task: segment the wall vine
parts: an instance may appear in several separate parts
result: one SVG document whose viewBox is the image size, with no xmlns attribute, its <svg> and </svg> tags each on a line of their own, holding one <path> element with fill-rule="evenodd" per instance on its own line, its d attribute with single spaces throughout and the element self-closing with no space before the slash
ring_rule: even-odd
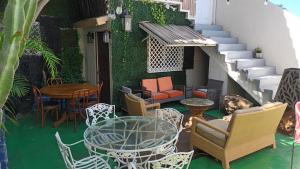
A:
<svg viewBox="0 0 300 169">
<path fill-rule="evenodd" d="M 165 25 L 166 23 L 166 9 L 164 5 L 164 4 L 159 3 L 161 4 L 154 3 L 156 4 L 152 4 L 150 7 L 151 11 L 151 13 L 156 23 L 161 25 Z"/>
</svg>

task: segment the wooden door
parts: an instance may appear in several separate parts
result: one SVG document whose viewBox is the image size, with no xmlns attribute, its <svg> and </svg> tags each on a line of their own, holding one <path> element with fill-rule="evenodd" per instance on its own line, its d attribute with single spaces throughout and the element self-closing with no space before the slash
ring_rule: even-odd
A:
<svg viewBox="0 0 300 169">
<path fill-rule="evenodd" d="M 103 81 L 103 85 L 101 93 L 101 97 L 100 102 L 106 103 L 110 103 L 111 101 L 111 95 L 110 68 L 109 49 L 109 44 L 103 42 L 103 32 L 97 32 L 97 43 L 98 51 L 97 49 L 98 61 L 98 78 L 99 82 Z"/>
</svg>

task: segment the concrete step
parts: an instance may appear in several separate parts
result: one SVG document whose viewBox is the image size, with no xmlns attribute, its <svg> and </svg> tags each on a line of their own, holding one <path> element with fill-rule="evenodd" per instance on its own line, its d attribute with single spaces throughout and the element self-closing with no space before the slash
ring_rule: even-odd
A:
<svg viewBox="0 0 300 169">
<path fill-rule="evenodd" d="M 246 59 L 253 58 L 253 52 L 251 51 L 244 50 L 246 51 L 221 51 L 220 53 L 224 55 L 225 55 L 225 62 L 226 60 L 237 59 Z"/>
<path fill-rule="evenodd" d="M 260 67 L 254 67 L 248 68 L 244 68 L 243 71 L 246 72 L 247 78 L 251 80 L 253 80 L 253 79 L 258 77 L 271 75 L 276 74 L 276 68 L 273 66 L 262 66 Z"/>
<path fill-rule="evenodd" d="M 194 29 L 198 31 L 207 30 L 222 31 L 223 29 L 223 27 L 219 25 L 215 25 L 201 24 L 195 24 Z"/>
<path fill-rule="evenodd" d="M 267 92 L 272 94 L 272 98 L 273 100 L 277 92 L 279 84 L 273 83 L 275 84 L 271 84 L 263 86 L 260 88 L 262 91 Z"/>
<path fill-rule="evenodd" d="M 273 75 L 263 76 L 252 79 L 254 80 L 254 83 L 256 83 L 257 88 L 263 88 L 263 86 L 267 86 L 275 84 L 278 84 L 278 86 L 281 80 L 282 76 L 282 75 L 275 74 Z"/>
<path fill-rule="evenodd" d="M 206 38 L 215 37 L 230 37 L 230 32 L 225 31 L 221 31 L 207 30 L 202 30 L 201 32 L 203 36 L 208 37 Z"/>
<path fill-rule="evenodd" d="M 250 59 L 238 59 L 234 62 L 236 62 L 236 69 L 239 70 L 246 68 L 254 67 L 258 67 L 266 65 L 265 64 L 265 60 L 263 59 L 257 59 L 254 58 Z"/>
<path fill-rule="evenodd" d="M 221 51 L 241 51 L 246 50 L 246 44 L 218 44 L 218 50 Z"/>
<path fill-rule="evenodd" d="M 220 44 L 237 44 L 238 42 L 238 38 L 230 37 L 211 37 L 209 38 Z"/>
</svg>

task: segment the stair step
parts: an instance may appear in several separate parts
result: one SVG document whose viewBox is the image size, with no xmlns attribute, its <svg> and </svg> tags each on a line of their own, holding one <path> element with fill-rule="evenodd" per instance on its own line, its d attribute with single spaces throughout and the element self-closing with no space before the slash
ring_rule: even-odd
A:
<svg viewBox="0 0 300 169">
<path fill-rule="evenodd" d="M 246 50 L 246 44 L 218 44 L 218 50 L 221 51 L 239 51 Z"/>
<path fill-rule="evenodd" d="M 211 37 L 209 38 L 220 44 L 237 44 L 238 42 L 238 38 L 230 37 Z"/>
<path fill-rule="evenodd" d="M 235 59 L 242 59 L 253 58 L 253 52 L 251 51 L 244 50 L 246 51 L 221 51 L 220 53 L 224 55 L 225 55 L 225 62 L 226 60 Z"/>
<path fill-rule="evenodd" d="M 203 36 L 208 37 L 206 38 L 213 37 L 230 37 L 230 32 L 226 31 L 221 31 L 207 30 L 202 30 L 201 32 Z"/>
<path fill-rule="evenodd" d="M 263 88 L 261 87 L 271 85 L 274 84 L 278 84 L 278 86 L 281 80 L 282 76 L 283 75 L 279 75 L 275 74 L 273 75 L 263 76 L 255 78 L 254 79 L 255 83 L 256 83 L 258 88 Z"/>
<path fill-rule="evenodd" d="M 265 64 L 265 60 L 263 59 L 258 59 L 252 58 L 254 59 L 237 59 L 236 62 L 236 69 L 240 70 L 245 68 L 256 67 L 264 66 Z"/>
<path fill-rule="evenodd" d="M 245 71 L 247 74 L 247 78 L 251 80 L 253 80 L 255 78 L 262 76 L 264 76 L 276 74 L 276 68 L 273 66 L 261 66 L 263 67 L 258 67 L 244 68 L 243 71 Z"/>
<path fill-rule="evenodd" d="M 269 84 L 271 85 L 266 85 L 261 87 L 261 91 L 262 90 L 265 92 L 272 92 L 272 98 L 273 100 L 277 92 L 279 84 Z"/>
<path fill-rule="evenodd" d="M 198 31 L 207 30 L 222 31 L 223 30 L 222 26 L 218 25 L 214 25 L 202 24 L 195 24 L 195 25 L 194 29 Z"/>
</svg>

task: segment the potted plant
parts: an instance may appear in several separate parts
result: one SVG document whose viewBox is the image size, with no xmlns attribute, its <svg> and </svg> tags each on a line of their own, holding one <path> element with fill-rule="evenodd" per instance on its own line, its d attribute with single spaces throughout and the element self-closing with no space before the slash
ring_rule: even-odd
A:
<svg viewBox="0 0 300 169">
<path fill-rule="evenodd" d="M 262 58 L 263 57 L 263 53 L 261 48 L 260 47 L 256 47 L 258 48 L 254 48 L 256 49 L 254 50 L 256 58 Z"/>
</svg>

